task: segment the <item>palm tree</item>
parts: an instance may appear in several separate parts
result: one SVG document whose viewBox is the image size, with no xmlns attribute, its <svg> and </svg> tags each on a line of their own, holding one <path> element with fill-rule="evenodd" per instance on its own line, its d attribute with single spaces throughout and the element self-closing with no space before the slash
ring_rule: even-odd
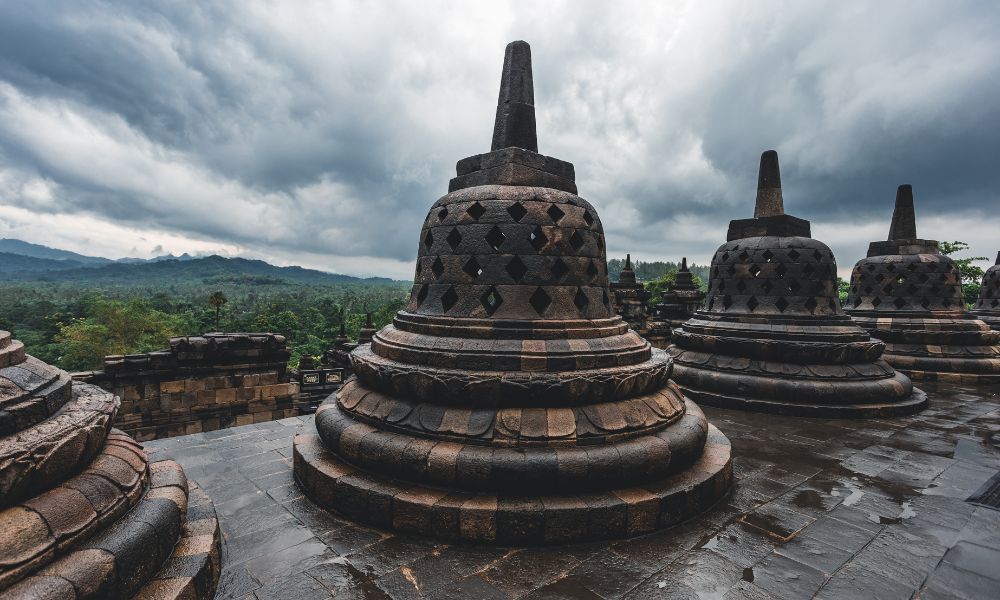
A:
<svg viewBox="0 0 1000 600">
<path fill-rule="evenodd" d="M 215 319 L 215 328 L 218 332 L 220 330 L 219 325 L 221 308 L 228 302 L 228 300 L 224 293 L 220 291 L 214 291 L 209 298 L 209 303 L 214 307 L 216 312 Z"/>
</svg>

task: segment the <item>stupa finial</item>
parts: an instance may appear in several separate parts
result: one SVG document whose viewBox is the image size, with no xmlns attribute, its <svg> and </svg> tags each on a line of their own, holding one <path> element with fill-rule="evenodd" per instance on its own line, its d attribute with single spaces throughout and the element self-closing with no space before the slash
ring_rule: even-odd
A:
<svg viewBox="0 0 1000 600">
<path fill-rule="evenodd" d="M 627 253 L 627 255 L 624 269 L 632 269 L 630 258 L 630 253 Z"/>
<path fill-rule="evenodd" d="M 680 269 L 681 272 L 685 272 L 689 270 L 687 264 L 686 257 L 683 257 Z"/>
<path fill-rule="evenodd" d="M 773 150 L 768 150 L 761 155 L 756 203 L 755 207 L 754 218 L 784 215 L 783 199 L 782 195 L 778 157 L 777 152 Z"/>
<path fill-rule="evenodd" d="M 515 41 L 508 44 L 506 48 L 491 150 L 495 151 L 510 147 L 517 147 L 538 152 L 537 142 L 530 45 L 523 41 Z"/>
<path fill-rule="evenodd" d="M 888 240 L 913 239 L 917 238 L 915 222 L 915 215 L 913 199 L 912 186 L 908 184 L 898 186 L 896 197 L 895 206 L 889 233 Z"/>
<path fill-rule="evenodd" d="M 1000 265 L 1000 252 L 999 250 L 997 256 L 996 260 L 995 265 Z"/>
</svg>

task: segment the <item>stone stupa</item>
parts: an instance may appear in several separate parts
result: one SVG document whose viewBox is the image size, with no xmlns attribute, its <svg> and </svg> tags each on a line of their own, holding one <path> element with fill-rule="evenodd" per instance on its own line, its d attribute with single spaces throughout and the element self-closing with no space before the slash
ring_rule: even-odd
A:
<svg viewBox="0 0 1000 600">
<path fill-rule="evenodd" d="M 952 259 L 940 252 L 938 241 L 917 238 L 912 190 L 908 184 L 898 188 L 888 241 L 871 241 L 866 257 L 855 265 L 845 309 L 855 322 L 886 344 L 885 357 L 888 362 L 914 379 L 975 383 L 1000 381 L 1000 335 L 967 309 L 958 266 Z"/>
<path fill-rule="evenodd" d="M 810 237 L 810 222 L 785 214 L 777 154 L 769 150 L 762 154 L 754 219 L 731 220 L 726 242 L 716 252 L 711 263 L 710 284 L 704 307 L 671 334 L 674 343 L 668 350 L 675 363 L 673 376 L 688 397 L 700 403 L 724 407 L 802 416 L 845 418 L 894 416 L 920 411 L 926 404 L 926 395 L 880 358 L 885 344 L 872 338 L 843 312 L 838 299 L 835 256 L 825 244 Z"/>
<path fill-rule="evenodd" d="M 163 599 L 212 599 L 220 573 L 220 533 L 209 496 L 187 481 L 180 465 L 172 461 L 149 462 L 139 443 L 111 426 L 121 403 L 118 397 L 93 385 L 72 381 L 68 374 L 26 354 L 22 344 L 0 330 L 0 598 L 40 598 L 60 600 L 152 598 Z"/>
<path fill-rule="evenodd" d="M 981 284 L 980 294 L 972 312 L 981 320 L 989 325 L 993 330 L 1000 331 L 1000 252 L 998 252 L 995 265 L 990 267 L 984 274 Z"/>
<path fill-rule="evenodd" d="M 706 294 L 700 290 L 694 281 L 693 276 L 687 265 L 686 257 L 684 257 L 674 280 L 668 284 L 668 289 L 661 294 L 662 302 L 656 305 L 657 316 L 669 324 L 671 328 L 679 327 L 697 311 L 702 305 Z"/>
<path fill-rule="evenodd" d="M 640 333 L 645 333 L 647 326 L 647 302 L 651 295 L 645 288 L 643 284 L 638 282 L 631 264 L 630 254 L 627 254 L 625 263 L 620 273 L 618 281 L 609 284 L 612 291 L 612 298 L 615 311 L 626 321 L 633 331 Z"/>
<path fill-rule="evenodd" d="M 317 503 L 374 526 L 447 539 L 513 545 L 560 543 L 637 535 L 677 523 L 709 508 L 728 493 L 732 478 L 729 442 L 670 379 L 671 360 L 631 331 L 610 305 L 603 228 L 594 207 L 577 195 L 572 164 L 537 153 L 529 45 L 519 41 L 507 46 L 491 152 L 460 160 L 448 193 L 432 205 L 420 234 L 415 280 L 408 305 L 351 356 L 357 375 L 320 407 L 316 417 L 317 435 L 296 436 L 293 465 L 299 486 Z"/>
</svg>

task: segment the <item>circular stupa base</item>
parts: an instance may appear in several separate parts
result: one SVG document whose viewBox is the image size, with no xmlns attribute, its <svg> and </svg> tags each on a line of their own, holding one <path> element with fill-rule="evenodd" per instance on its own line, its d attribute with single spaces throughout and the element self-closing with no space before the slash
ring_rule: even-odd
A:
<svg viewBox="0 0 1000 600">
<path fill-rule="evenodd" d="M 636 536 L 678 524 L 707 510 L 728 494 L 733 478 L 730 442 L 718 429 L 710 425 L 702 455 L 684 471 L 640 486 L 571 495 L 510 496 L 485 492 L 472 492 L 420 485 L 405 481 L 388 479 L 350 465 L 326 448 L 318 435 L 297 435 L 294 441 L 294 472 L 296 480 L 309 498 L 322 507 L 335 510 L 354 520 L 381 528 L 455 541 L 517 546 L 580 542 Z"/>
<path fill-rule="evenodd" d="M 913 381 L 944 382 L 960 384 L 981 385 L 1000 383 L 1000 374 L 982 374 L 963 372 L 931 371 L 927 370 L 911 369 L 901 366 L 895 365 L 898 372 L 905 374 Z"/>
<path fill-rule="evenodd" d="M 721 408 L 790 416 L 835 419 L 859 419 L 899 417 L 917 413 L 927 407 L 928 401 L 926 394 L 921 390 L 914 388 L 911 394 L 904 400 L 890 403 L 871 403 L 835 405 L 777 401 L 772 399 L 745 397 L 737 397 L 716 392 L 699 390 L 681 385 L 686 396 L 699 404 Z"/>
<path fill-rule="evenodd" d="M 996 331 L 1000 331 L 1000 316 L 988 314 L 980 313 L 975 313 L 976 317 L 988 325 L 989 325 L 992 330 Z"/>
<path fill-rule="evenodd" d="M 1000 359 L 992 358 L 972 358 L 962 357 L 920 356 L 893 354 L 887 351 L 883 358 L 898 371 L 917 381 L 940 381 L 953 383 L 976 384 L 1000 383 Z"/>
</svg>

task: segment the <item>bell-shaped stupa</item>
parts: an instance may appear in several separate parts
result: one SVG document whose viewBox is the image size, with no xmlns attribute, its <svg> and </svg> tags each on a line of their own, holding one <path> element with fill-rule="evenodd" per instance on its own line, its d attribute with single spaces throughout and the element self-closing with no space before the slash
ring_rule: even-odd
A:
<svg viewBox="0 0 1000 600">
<path fill-rule="evenodd" d="M 633 331 L 640 333 L 645 333 L 647 328 L 647 302 L 651 295 L 637 279 L 631 264 L 630 254 L 627 254 L 625 263 L 619 275 L 618 281 L 609 283 L 612 293 L 612 300 L 615 312 L 623 318 Z"/>
<path fill-rule="evenodd" d="M 1000 381 L 1000 335 L 967 309 L 958 266 L 952 259 L 941 253 L 937 241 L 917 238 L 912 189 L 908 184 L 898 188 L 888 240 L 870 242 L 867 256 L 855 265 L 845 309 L 855 322 L 886 344 L 885 357 L 888 362 L 914 379 L 971 382 Z"/>
<path fill-rule="evenodd" d="M 519 40 L 507 46 L 492 151 L 460 161 L 449 192 L 432 205 L 419 237 L 416 273 L 409 304 L 351 356 L 357 376 L 321 406 L 315 419 L 318 435 L 295 438 L 295 476 L 307 495 L 321 505 L 375 526 L 449 539 L 519 545 L 579 541 L 635 535 L 680 522 L 712 506 L 728 492 L 732 477 L 729 442 L 670 379 L 671 361 L 663 351 L 652 348 L 614 313 L 609 292 L 603 228 L 594 207 L 576 194 L 573 165 L 537 153 L 529 45 Z"/>
<path fill-rule="evenodd" d="M 90 599 L 123 600 L 131 598 L 212 599 L 220 572 L 220 541 L 218 524 L 209 497 L 187 480 L 179 464 L 172 461 L 150 462 L 139 443 L 112 426 L 121 402 L 118 397 L 93 385 L 72 381 L 68 374 L 26 354 L 24 346 L 5 331 L 0 331 L 0 598 Z"/>
<path fill-rule="evenodd" d="M 661 294 L 661 303 L 655 306 L 657 317 L 667 322 L 671 328 L 679 327 L 697 311 L 702 306 L 705 295 L 694 281 L 693 274 L 688 268 L 686 257 L 684 257 L 673 281 L 668 284 L 668 289 Z"/>
<path fill-rule="evenodd" d="M 884 345 L 853 323 L 843 312 L 838 299 L 835 256 L 825 244 L 810 237 L 810 222 L 784 214 L 777 153 L 767 150 L 761 158 L 755 218 L 731 221 L 726 242 L 716 252 L 711 263 L 710 284 L 704 307 L 672 333 L 673 345 L 667 350 L 674 359 L 674 377 L 690 399 L 710 405 L 792 415 L 841 418 L 890 416 L 916 412 L 925 406 L 927 396 L 880 358 Z"/>
<path fill-rule="evenodd" d="M 972 311 L 978 318 L 986 323 L 994 330 L 1000 331 L 1000 252 L 998 253 L 995 264 L 986 271 L 982 280 L 979 297 Z"/>
</svg>

